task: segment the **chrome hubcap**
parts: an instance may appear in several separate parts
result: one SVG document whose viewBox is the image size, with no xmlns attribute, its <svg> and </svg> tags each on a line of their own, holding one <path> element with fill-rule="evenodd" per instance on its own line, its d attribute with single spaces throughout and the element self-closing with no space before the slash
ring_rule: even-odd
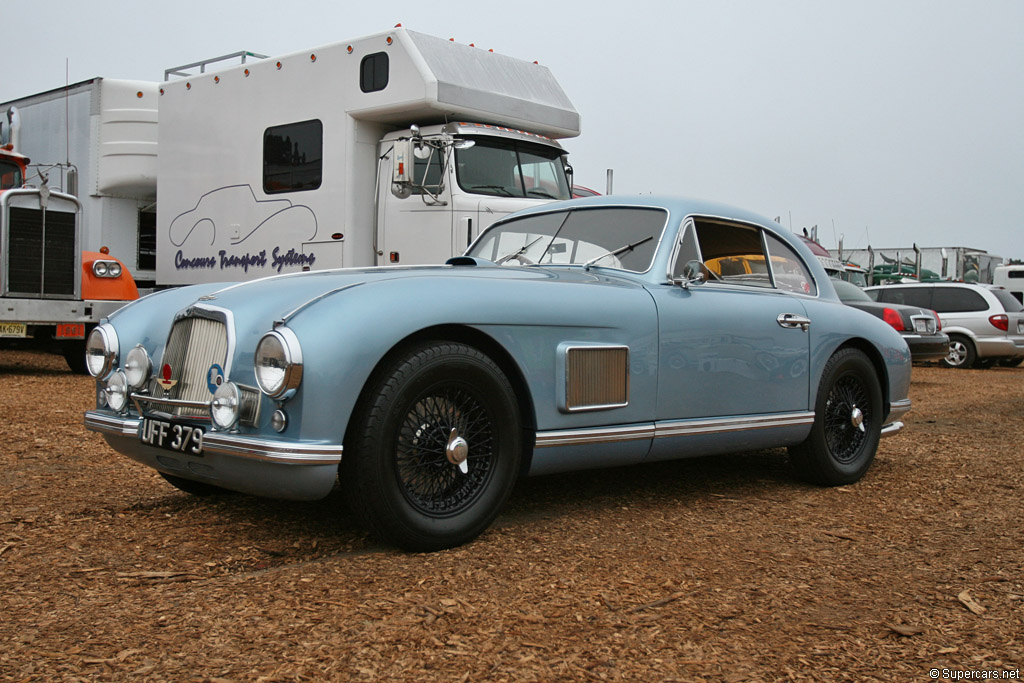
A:
<svg viewBox="0 0 1024 683">
<path fill-rule="evenodd" d="M 854 404 L 851 411 L 850 419 L 852 427 L 858 428 L 862 432 L 866 431 L 863 423 L 864 417 L 862 411 Z"/>
<path fill-rule="evenodd" d="M 468 473 L 468 464 L 467 460 L 469 452 L 469 447 L 467 441 L 459 435 L 457 429 L 452 427 L 446 449 L 446 456 L 448 461 L 453 465 L 457 465 L 460 471 L 464 474 Z"/>
</svg>

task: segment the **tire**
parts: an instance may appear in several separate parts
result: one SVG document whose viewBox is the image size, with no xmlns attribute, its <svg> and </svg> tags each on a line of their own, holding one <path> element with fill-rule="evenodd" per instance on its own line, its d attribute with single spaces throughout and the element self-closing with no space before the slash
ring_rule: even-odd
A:
<svg viewBox="0 0 1024 683">
<path fill-rule="evenodd" d="M 69 368 L 74 374 L 85 375 L 89 375 L 85 360 L 85 340 L 62 341 L 61 348 L 62 354 Z"/>
<path fill-rule="evenodd" d="M 967 337 L 960 335 L 950 335 L 949 350 L 949 354 L 939 362 L 946 367 L 965 368 L 969 368 L 973 367 L 976 359 L 976 351 L 973 342 Z"/>
<path fill-rule="evenodd" d="M 407 551 L 432 551 L 458 546 L 475 538 L 493 521 L 510 494 L 519 472 L 522 446 L 521 420 L 515 393 L 508 379 L 491 359 L 476 349 L 460 343 L 435 341 L 415 346 L 394 360 L 372 379 L 347 432 L 340 474 L 352 511 L 376 536 Z M 468 445 L 465 473 L 448 457 L 453 428 Z"/>
<path fill-rule="evenodd" d="M 844 348 L 836 352 L 826 363 L 816 398 L 814 424 L 808 437 L 803 443 L 789 448 L 792 463 L 799 477 L 814 483 L 830 486 L 850 484 L 859 480 L 871 465 L 878 447 L 884 414 L 881 388 L 874 366 L 863 352 L 852 348 Z M 854 416 L 857 410 L 861 419 L 858 427 Z"/>
<path fill-rule="evenodd" d="M 172 475 L 163 472 L 159 472 L 160 476 L 177 489 L 195 496 L 202 497 L 219 494 L 232 493 L 226 489 L 207 483 L 195 481 Z"/>
</svg>

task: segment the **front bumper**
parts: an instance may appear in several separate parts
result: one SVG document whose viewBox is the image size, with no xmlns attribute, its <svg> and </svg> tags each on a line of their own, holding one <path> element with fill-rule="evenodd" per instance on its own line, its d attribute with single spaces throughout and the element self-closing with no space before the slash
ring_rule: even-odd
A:
<svg viewBox="0 0 1024 683">
<path fill-rule="evenodd" d="M 260 496 L 296 500 L 315 500 L 325 497 L 334 485 L 343 449 L 341 444 L 327 443 L 298 443 L 294 441 L 225 432 L 207 431 L 203 438 L 203 455 L 195 456 L 159 448 L 142 443 L 139 434 L 142 419 L 94 410 L 86 412 L 84 420 L 86 428 L 100 433 L 114 449 L 132 459 L 165 473 L 218 486 L 227 489 Z"/>
<path fill-rule="evenodd" d="M 891 402 L 889 414 L 887 418 L 889 421 L 883 425 L 880 435 L 881 438 L 892 436 L 899 433 L 905 426 L 903 422 L 897 419 L 911 410 L 911 400 L 909 398 Z"/>
</svg>

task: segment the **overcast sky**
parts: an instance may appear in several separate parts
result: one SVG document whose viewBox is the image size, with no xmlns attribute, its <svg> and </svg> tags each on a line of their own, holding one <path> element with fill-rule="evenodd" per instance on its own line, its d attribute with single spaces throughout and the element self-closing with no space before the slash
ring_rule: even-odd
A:
<svg viewBox="0 0 1024 683">
<path fill-rule="evenodd" d="M 396 25 L 548 65 L 582 115 L 582 136 L 565 142 L 579 183 L 604 192 L 607 168 L 614 169 L 615 194 L 671 193 L 720 200 L 756 211 L 797 230 L 817 224 L 822 243 L 832 248 L 843 233 L 846 247 L 969 246 L 1012 258 L 1024 258 L 1024 0 L 812 0 L 802 1 L 748 0 L 589 2 L 460 3 L 389 0 L 382 2 L 321 1 L 173 2 L 51 0 L 9 3 L 3 9 L 5 67 L 0 78 L 0 103 L 64 85 L 66 76 L 72 83 L 97 76 L 161 81 L 166 68 L 241 50 L 278 55 L 387 30 Z"/>
</svg>

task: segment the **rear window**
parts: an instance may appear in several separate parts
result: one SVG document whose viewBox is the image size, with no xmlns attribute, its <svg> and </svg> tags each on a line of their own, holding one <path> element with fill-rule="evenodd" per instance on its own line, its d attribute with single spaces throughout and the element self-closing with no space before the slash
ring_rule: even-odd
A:
<svg viewBox="0 0 1024 683">
<path fill-rule="evenodd" d="M 995 290 L 990 290 L 997 298 L 1007 312 L 1021 312 L 1024 308 L 1021 303 L 1012 293 L 1004 289 L 993 289 Z"/>
<path fill-rule="evenodd" d="M 886 287 L 870 292 L 873 298 L 880 302 L 907 305 L 925 308 L 935 308 L 932 304 L 932 287 L 916 287 Z"/>
<path fill-rule="evenodd" d="M 963 287 L 936 287 L 932 302 L 932 309 L 939 313 L 958 312 L 971 312 L 986 311 L 990 306 L 979 292 Z"/>
</svg>

